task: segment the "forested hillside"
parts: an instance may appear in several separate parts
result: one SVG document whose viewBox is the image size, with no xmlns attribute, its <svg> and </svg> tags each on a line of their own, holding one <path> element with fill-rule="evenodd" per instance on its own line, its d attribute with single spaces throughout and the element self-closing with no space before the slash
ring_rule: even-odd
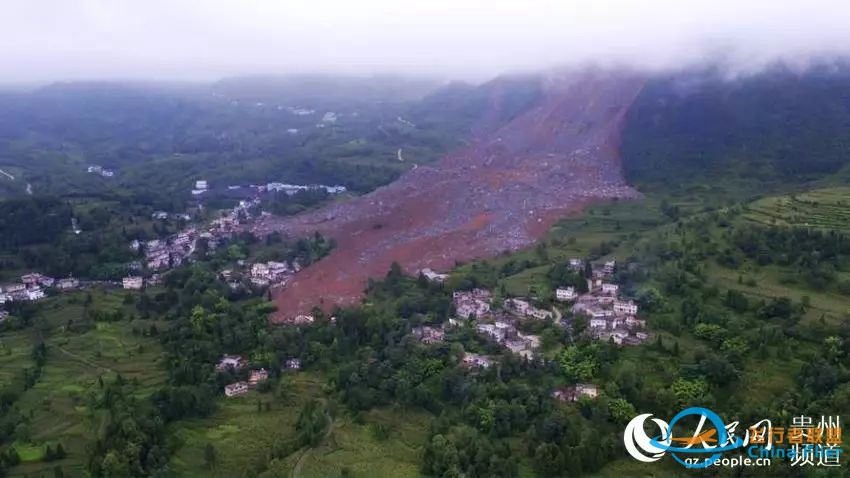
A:
<svg viewBox="0 0 850 478">
<path fill-rule="evenodd" d="M 629 112 L 623 135 L 624 168 L 628 179 L 636 183 L 694 180 L 722 177 L 744 177 L 757 181 L 799 182 L 837 171 L 850 160 L 850 74 L 847 70 L 817 69 L 800 74 L 777 68 L 749 77 L 727 80 L 716 74 L 694 73 L 650 80 Z"/>
<path fill-rule="evenodd" d="M 301 184 L 339 184 L 361 193 L 394 180 L 402 171 L 438 158 L 468 134 L 471 122 L 463 116 L 446 124 L 441 120 L 454 111 L 419 99 L 435 86 L 427 82 L 387 78 L 371 86 L 363 79 L 291 79 L 259 78 L 228 80 L 213 84 L 70 83 L 52 85 L 30 92 L 5 92 L 0 97 L 0 196 L 25 195 L 28 191 L 34 194 L 75 195 L 173 195 L 186 198 L 195 179 L 206 179 L 221 185 L 280 181 Z M 87 173 L 88 165 L 100 165 L 114 172 L 113 178 Z M 398 150 L 402 148 L 408 161 L 399 161 Z"/>
</svg>

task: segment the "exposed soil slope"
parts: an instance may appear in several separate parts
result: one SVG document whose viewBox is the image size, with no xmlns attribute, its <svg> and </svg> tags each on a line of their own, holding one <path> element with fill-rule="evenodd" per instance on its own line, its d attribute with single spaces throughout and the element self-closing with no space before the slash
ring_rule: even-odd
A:
<svg viewBox="0 0 850 478">
<path fill-rule="evenodd" d="M 431 167 L 418 167 L 393 183 L 364 196 L 292 218 L 267 218 L 255 226 L 255 232 L 262 234 L 277 231 L 298 237 L 318 231 L 337 240 L 338 247 L 326 258 L 297 274 L 291 283 L 277 295 L 279 321 L 307 311 L 316 305 L 326 309 L 359 301 L 368 278 L 382 277 L 396 260 L 410 273 L 427 266 L 437 270 L 452 268 L 456 261 L 492 256 L 525 247 L 544 234 L 557 218 L 579 210 L 591 201 L 635 197 L 637 193 L 625 184 L 622 176 L 619 150 L 621 122 L 644 82 L 641 78 L 626 74 L 585 72 L 544 78 L 542 96 L 512 120 L 494 125 L 488 113 L 481 117 L 485 123 L 470 146 L 450 154 Z M 493 98 L 493 109 L 499 108 L 499 97 Z"/>
</svg>

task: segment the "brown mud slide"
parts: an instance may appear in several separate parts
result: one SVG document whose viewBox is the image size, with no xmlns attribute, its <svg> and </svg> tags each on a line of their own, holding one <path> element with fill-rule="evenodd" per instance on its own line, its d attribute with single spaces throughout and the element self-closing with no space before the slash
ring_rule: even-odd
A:
<svg viewBox="0 0 850 478">
<path fill-rule="evenodd" d="M 349 305 L 359 302 L 368 279 L 383 277 L 395 260 L 410 274 L 427 267 L 437 270 L 448 270 L 458 261 L 490 257 L 529 246 L 559 218 L 579 211 L 592 201 L 636 197 L 638 193 L 626 184 L 621 173 L 620 132 L 624 116 L 644 83 L 637 75 L 596 71 L 549 76 L 543 80 L 543 95 L 532 105 L 509 121 L 476 133 L 471 145 L 448 155 L 435 164 L 412 169 L 395 182 L 363 196 L 290 218 L 269 217 L 254 225 L 254 232 L 261 235 L 276 231 L 296 237 L 319 232 L 336 240 L 338 245 L 329 256 L 298 273 L 275 297 L 279 310 L 272 320 L 281 323 L 296 315 L 309 312 L 316 305 L 328 311 L 337 305 Z M 494 97 L 494 108 L 498 108 L 498 97 Z"/>
</svg>

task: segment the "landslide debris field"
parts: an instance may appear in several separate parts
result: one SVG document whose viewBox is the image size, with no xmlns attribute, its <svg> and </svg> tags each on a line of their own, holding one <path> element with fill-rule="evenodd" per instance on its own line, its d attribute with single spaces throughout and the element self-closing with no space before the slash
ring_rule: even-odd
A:
<svg viewBox="0 0 850 478">
<path fill-rule="evenodd" d="M 292 236 L 305 236 L 316 231 L 336 239 L 338 246 L 329 256 L 299 273 L 276 297 L 279 311 L 272 320 L 282 322 L 317 305 L 327 310 L 336 305 L 346 305 L 358 302 L 369 278 L 382 277 L 395 260 L 411 273 L 425 267 L 442 270 L 455 266 L 455 262 L 492 256 L 530 246 L 560 217 L 578 211 L 590 202 L 615 198 L 632 199 L 639 194 L 624 182 L 620 158 L 620 130 L 624 115 L 642 87 L 643 79 L 632 75 L 588 72 L 542 78 L 542 95 L 518 115 L 494 125 L 493 115 L 485 112 L 469 146 L 448 155 L 431 166 L 414 168 L 395 182 L 366 195 L 297 216 L 285 218 L 268 217 L 254 225 L 254 232 L 262 235 L 277 231 Z M 499 111 L 501 97 L 497 91 L 492 98 L 492 111 Z"/>
</svg>

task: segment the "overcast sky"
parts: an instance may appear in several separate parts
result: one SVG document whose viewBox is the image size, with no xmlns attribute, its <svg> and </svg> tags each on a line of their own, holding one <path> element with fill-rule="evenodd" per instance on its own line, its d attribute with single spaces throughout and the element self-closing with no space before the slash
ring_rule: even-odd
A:
<svg viewBox="0 0 850 478">
<path fill-rule="evenodd" d="M 850 52 L 850 0 L 762 0 L 758 1 L 692 0 L 551 0 L 414 0 L 0 0 L 0 82 L 125 78 L 160 79 L 211 79 L 231 75 L 317 72 L 429 74 L 442 77 L 481 80 L 506 71 L 539 69 L 591 61 L 647 68 L 677 68 L 709 59 L 751 70 L 780 59 L 798 63 Z"/>
</svg>

